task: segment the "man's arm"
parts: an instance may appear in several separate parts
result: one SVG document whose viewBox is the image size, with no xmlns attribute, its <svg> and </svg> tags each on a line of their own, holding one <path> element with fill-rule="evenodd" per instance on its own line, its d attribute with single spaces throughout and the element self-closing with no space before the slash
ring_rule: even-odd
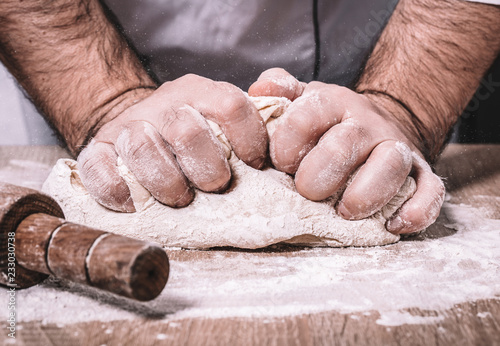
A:
<svg viewBox="0 0 500 346">
<path fill-rule="evenodd" d="M 444 198 L 444 188 L 440 179 L 434 174 L 425 159 L 431 162 L 435 160 L 442 147 L 449 130 L 475 91 L 483 75 L 500 50 L 500 7 L 454 0 L 401 0 L 382 34 L 359 82 L 355 92 L 338 86 L 315 82 L 307 84 L 301 83 L 281 69 L 274 69 L 264 72 L 248 91 L 250 95 L 286 96 L 294 101 L 270 140 L 270 153 L 274 164 L 278 169 L 294 174 L 298 191 L 307 198 L 320 200 L 332 195 L 344 187 L 349 177 L 357 170 L 352 182 L 344 191 L 337 205 L 338 212 L 345 218 L 357 219 L 369 216 L 385 205 L 397 192 L 408 175 L 414 176 L 418 190 L 387 223 L 387 230 L 396 233 L 409 233 L 422 230 L 436 220 Z"/>
<path fill-rule="evenodd" d="M 63 136 L 73 154 L 78 154 L 89 137 L 93 137 L 106 118 L 110 119 L 134 103 L 150 94 L 157 87 L 147 74 L 136 57 L 107 18 L 99 2 L 90 0 L 20 1 L 6 0 L 0 2 L 0 57 L 2 61 L 32 98 L 34 102 Z"/>
<path fill-rule="evenodd" d="M 496 6 L 457 0 L 403 0 L 399 4 L 371 54 L 356 90 L 367 95 L 373 95 L 375 100 L 394 114 L 410 120 L 412 135 L 418 139 L 414 142 L 429 161 L 434 161 L 442 148 L 450 128 L 456 121 L 479 85 L 481 79 L 500 51 L 500 6 Z"/>
<path fill-rule="evenodd" d="M 74 156 L 79 153 L 78 162 L 83 183 L 97 201 L 108 208 L 121 211 L 135 211 L 128 187 L 119 174 L 116 163 L 119 155 L 141 184 L 160 202 L 175 207 L 186 206 L 194 197 L 193 186 L 205 191 L 213 192 L 226 189 L 232 175 L 223 149 L 205 119 L 213 120 L 221 127 L 239 158 L 256 169 L 264 164 L 267 150 L 267 132 L 257 110 L 240 89 L 227 83 L 212 81 L 198 76 L 190 75 L 165 83 L 157 88 L 125 41 L 108 19 L 99 0 L 1 0 L 0 5 L 0 58 L 22 85 L 49 120 L 61 132 Z"/>
</svg>

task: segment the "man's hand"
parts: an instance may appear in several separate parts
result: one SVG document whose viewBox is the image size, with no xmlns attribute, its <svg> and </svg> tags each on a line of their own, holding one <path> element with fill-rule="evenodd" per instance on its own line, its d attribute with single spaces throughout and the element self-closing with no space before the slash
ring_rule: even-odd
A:
<svg viewBox="0 0 500 346">
<path fill-rule="evenodd" d="M 192 185 L 204 191 L 220 191 L 228 185 L 231 174 L 220 144 L 209 129 L 206 119 L 212 120 L 221 127 L 238 157 L 253 167 L 258 168 L 263 164 L 267 149 L 267 133 L 258 112 L 239 89 L 226 83 L 217 83 L 201 77 L 189 75 L 164 84 L 159 88 L 146 72 L 137 57 L 111 21 L 99 0 L 59 0 L 44 2 L 37 0 L 0 0 L 0 58 L 13 74 L 65 140 L 70 151 L 76 156 L 85 148 L 78 159 L 84 184 L 93 196 L 102 204 L 112 209 L 122 211 L 134 211 L 129 189 L 119 174 L 116 165 L 118 155 L 156 199 L 170 206 L 186 206 L 193 198 Z"/>
<path fill-rule="evenodd" d="M 266 71 L 249 90 L 249 94 L 285 96 L 294 101 L 281 125 L 277 129 L 270 142 L 271 157 L 277 168 L 296 175 L 297 189 L 306 197 L 317 200 L 325 198 L 342 188 L 350 174 L 360 167 L 351 184 L 342 195 L 338 207 L 340 214 L 347 218 L 358 218 L 370 215 L 390 199 L 409 173 L 416 179 L 417 191 L 388 222 L 387 229 L 395 233 L 411 233 L 425 228 L 436 219 L 444 196 L 443 183 L 432 172 L 425 160 L 434 162 L 442 149 L 448 133 L 476 89 L 483 75 L 500 51 L 500 7 L 457 0 L 401 0 L 374 48 L 356 87 L 357 93 L 341 87 L 319 83 L 302 84 L 281 70 Z"/>
<path fill-rule="evenodd" d="M 119 174 L 116 164 L 118 155 L 140 182 L 158 201 L 173 207 L 184 207 L 192 201 L 194 193 L 190 183 L 202 191 L 217 192 L 227 188 L 231 177 L 231 171 L 221 144 L 210 129 L 206 119 L 216 122 L 223 130 L 237 156 L 246 163 L 255 168 L 260 168 L 264 163 L 267 152 L 267 135 L 264 124 L 257 110 L 240 89 L 228 83 L 216 82 L 194 75 L 187 75 L 172 82 L 167 82 L 140 102 L 130 107 L 101 127 L 87 148 L 82 151 L 78 158 L 82 180 L 87 189 L 98 202 L 111 209 L 130 212 L 135 210 L 128 187 Z"/>
<path fill-rule="evenodd" d="M 445 189 L 442 182 L 432 171 L 418 148 L 419 140 L 413 133 L 410 119 L 404 120 L 404 110 L 393 104 L 390 111 L 384 107 L 390 105 L 387 101 L 372 95 L 366 96 L 343 87 L 316 82 L 305 84 L 298 81 L 282 69 L 272 69 L 263 73 L 257 82 L 249 88 L 250 96 L 280 96 L 289 98 L 293 101 L 270 140 L 270 152 L 273 164 L 277 169 L 294 175 L 298 193 L 311 200 L 323 200 L 343 189 L 349 177 L 357 170 L 351 183 L 344 191 L 338 203 L 338 211 L 345 219 L 359 219 L 367 217 L 379 210 L 396 195 L 408 175 L 413 175 L 417 184 L 417 191 L 392 218 L 387 225 L 388 230 L 395 233 L 409 233 L 418 231 L 430 225 L 437 217 L 444 198 Z M 394 112 L 399 112 L 401 116 L 395 117 Z"/>
</svg>

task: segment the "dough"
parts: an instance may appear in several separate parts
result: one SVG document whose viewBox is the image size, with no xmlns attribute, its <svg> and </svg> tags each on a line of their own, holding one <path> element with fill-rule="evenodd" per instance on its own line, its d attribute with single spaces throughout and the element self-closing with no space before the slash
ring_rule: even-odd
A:
<svg viewBox="0 0 500 346">
<path fill-rule="evenodd" d="M 385 228 L 385 221 L 414 193 L 416 186 L 414 180 L 409 176 L 398 193 L 383 209 L 367 219 L 352 221 L 345 220 L 336 214 L 334 207 L 336 199 L 332 197 L 322 202 L 309 201 L 295 191 L 293 179 L 288 175 L 271 168 L 260 171 L 247 166 L 230 151 L 230 146 L 217 124 L 210 125 L 226 148 L 233 175 L 232 186 L 224 194 L 211 194 L 197 191 L 194 201 L 186 208 L 174 209 L 159 203 L 138 183 L 133 175 L 119 159 L 117 163 L 120 174 L 129 185 L 137 212 L 132 214 L 115 212 L 99 205 L 88 193 L 81 182 L 75 160 L 59 159 L 43 186 L 43 190 L 58 201 L 69 221 L 144 240 L 155 241 L 166 247 L 203 248 L 226 246 L 252 249 L 264 247 L 281 242 L 315 246 L 328 246 L 332 247 L 385 245 L 399 241 L 399 236 L 389 233 Z M 252 98 L 272 133 L 278 117 L 282 114 L 290 102 L 282 98 L 261 97 Z"/>
</svg>

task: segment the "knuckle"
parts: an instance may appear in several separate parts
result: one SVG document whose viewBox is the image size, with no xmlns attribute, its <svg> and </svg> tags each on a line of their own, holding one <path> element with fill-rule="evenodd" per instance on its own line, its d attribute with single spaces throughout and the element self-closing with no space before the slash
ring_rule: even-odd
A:
<svg viewBox="0 0 500 346">
<path fill-rule="evenodd" d="M 244 94 L 236 93 L 230 97 L 224 99 L 223 106 L 224 104 L 226 111 L 227 109 L 227 114 L 234 114 L 247 107 L 249 107 L 249 103 Z"/>
<path fill-rule="evenodd" d="M 86 172 L 90 172 L 95 170 L 95 166 L 99 166 L 103 162 L 110 160 L 109 156 L 107 154 L 104 150 L 103 146 L 98 142 L 92 141 L 80 154 L 77 159 L 80 172 L 81 171 Z"/>
<path fill-rule="evenodd" d="M 264 78 L 272 78 L 274 77 L 285 76 L 289 74 L 285 69 L 277 67 L 273 67 L 275 68 L 270 68 L 264 71 L 259 78 L 259 79 Z"/>
<path fill-rule="evenodd" d="M 126 157 L 135 160 L 141 159 L 146 154 L 155 150 L 155 143 L 154 132 L 147 131 L 147 128 L 152 126 L 143 122 L 136 122 L 125 127 L 118 137 L 116 143 L 116 150 L 122 158 Z"/>
<path fill-rule="evenodd" d="M 219 119 L 218 120 L 224 123 L 230 122 L 236 118 L 240 118 L 249 115 L 253 107 L 249 101 L 243 93 L 238 90 L 236 92 L 230 87 L 227 89 L 231 91 L 225 93 L 224 97 L 221 98 L 220 103 L 220 111 L 217 115 Z"/>
<path fill-rule="evenodd" d="M 240 91 L 241 90 L 229 82 L 221 81 L 212 81 L 212 82 L 216 88 L 220 89 L 220 91 L 225 92 L 234 92 L 239 93 Z M 241 93 L 242 95 L 244 94 L 242 93 Z"/>
<path fill-rule="evenodd" d="M 339 137 L 332 138 L 328 137 L 323 137 L 318 143 L 317 147 L 322 153 L 324 157 L 329 159 L 335 161 L 337 164 L 341 162 L 346 163 L 350 163 L 356 161 L 357 156 L 355 151 L 351 144 L 347 143 L 344 141 L 338 141 L 335 139 Z"/>
<path fill-rule="evenodd" d="M 346 138 L 352 143 L 357 143 L 370 137 L 370 134 L 368 130 L 363 126 L 357 123 L 352 123 L 350 126 L 345 129 L 345 138 Z"/>
<path fill-rule="evenodd" d="M 146 154 L 154 150 L 154 147 L 153 143 L 149 141 L 145 138 L 139 138 L 139 140 L 133 144 L 131 146 L 130 150 L 124 153 L 125 154 L 121 157 L 127 157 L 134 161 L 134 162 L 139 161 L 143 158 L 144 158 Z"/>
<path fill-rule="evenodd" d="M 396 157 L 391 157 L 393 158 L 390 158 L 384 163 L 387 167 L 387 172 L 392 176 L 400 176 L 404 171 L 404 173 L 408 173 L 406 167 L 406 166 L 403 161 Z"/>
<path fill-rule="evenodd" d="M 353 93 L 353 91 L 347 87 L 341 86 L 334 84 L 329 84 L 327 92 L 329 93 L 330 97 L 334 96 L 337 98 L 343 99 L 344 98 L 348 98 L 352 97 Z"/>
<path fill-rule="evenodd" d="M 206 79 L 202 77 L 195 74 L 189 73 L 180 77 L 173 81 L 179 83 L 186 84 L 199 83 L 200 81 Z"/>
<path fill-rule="evenodd" d="M 184 148 L 188 149 L 192 143 L 198 143 L 200 139 L 207 137 L 208 130 L 201 128 L 197 126 L 191 127 L 181 127 L 172 135 L 174 136 L 173 145 L 177 150 Z"/>
<path fill-rule="evenodd" d="M 288 127 L 293 130 L 297 132 L 308 133 L 315 133 L 318 127 L 318 122 L 314 114 L 309 113 L 301 110 L 297 110 L 289 114 L 291 115 L 285 119 L 286 123 L 288 123 Z"/>
<path fill-rule="evenodd" d="M 325 88 L 326 84 L 322 82 L 316 81 L 312 81 L 310 82 L 309 82 L 307 87 L 308 91 L 315 90 L 313 91 L 320 93 L 321 95 L 319 96 L 326 96 L 331 93 L 331 89 L 329 88 Z M 333 84 L 332 87 L 334 88 Z M 327 95 L 324 94 L 326 93 Z"/>
<path fill-rule="evenodd" d="M 177 119 L 171 122 L 168 127 L 167 136 L 171 139 L 169 143 L 176 147 L 182 146 L 183 147 L 199 138 L 208 137 L 208 133 L 209 131 L 208 126 L 203 126 L 197 121 L 193 119 L 184 118 L 182 119 Z"/>
<path fill-rule="evenodd" d="M 390 152 L 393 154 L 399 155 L 400 153 L 401 152 L 397 150 L 396 146 L 396 142 L 391 140 L 387 140 L 382 142 L 377 145 L 377 150 L 381 150 L 385 151 Z"/>
<path fill-rule="evenodd" d="M 405 144 L 405 146 L 408 150 L 401 148 L 399 143 L 404 144 L 400 142 L 388 141 L 382 143 L 377 146 L 377 151 L 382 151 L 384 156 L 384 164 L 388 166 L 389 172 L 398 173 L 406 172 L 406 175 L 410 171 L 412 163 L 411 153 L 409 149 Z"/>
<path fill-rule="evenodd" d="M 401 163 L 404 168 L 411 169 L 412 163 L 413 162 L 411 149 L 409 147 L 406 143 L 400 141 L 397 141 L 393 142 L 393 147 L 394 155 L 400 158 Z"/>
<path fill-rule="evenodd" d="M 272 68 L 271 68 L 266 71 L 272 73 L 285 74 L 289 74 L 284 68 L 276 67 Z"/>
<path fill-rule="evenodd" d="M 136 151 L 135 147 L 137 146 L 137 143 L 143 143 L 144 131 L 137 131 L 137 126 L 133 126 L 129 124 L 123 128 L 120 132 L 116 140 L 116 150 L 120 156 L 128 156 L 132 154 Z"/>
</svg>

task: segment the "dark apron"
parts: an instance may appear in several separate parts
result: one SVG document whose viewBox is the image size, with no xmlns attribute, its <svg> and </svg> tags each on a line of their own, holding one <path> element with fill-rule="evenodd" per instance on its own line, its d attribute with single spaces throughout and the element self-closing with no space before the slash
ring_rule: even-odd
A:
<svg viewBox="0 0 500 346">
<path fill-rule="evenodd" d="M 176 0 L 171 1 L 149 0 L 106 0 L 107 4 L 115 14 L 125 33 L 138 51 L 146 65 L 161 82 L 174 79 L 188 73 L 193 73 L 217 80 L 227 81 L 246 89 L 265 70 L 272 67 L 282 67 L 304 82 L 316 80 L 350 86 L 358 76 L 369 53 L 398 0 L 320 0 L 316 1 L 294 0 Z"/>
</svg>

